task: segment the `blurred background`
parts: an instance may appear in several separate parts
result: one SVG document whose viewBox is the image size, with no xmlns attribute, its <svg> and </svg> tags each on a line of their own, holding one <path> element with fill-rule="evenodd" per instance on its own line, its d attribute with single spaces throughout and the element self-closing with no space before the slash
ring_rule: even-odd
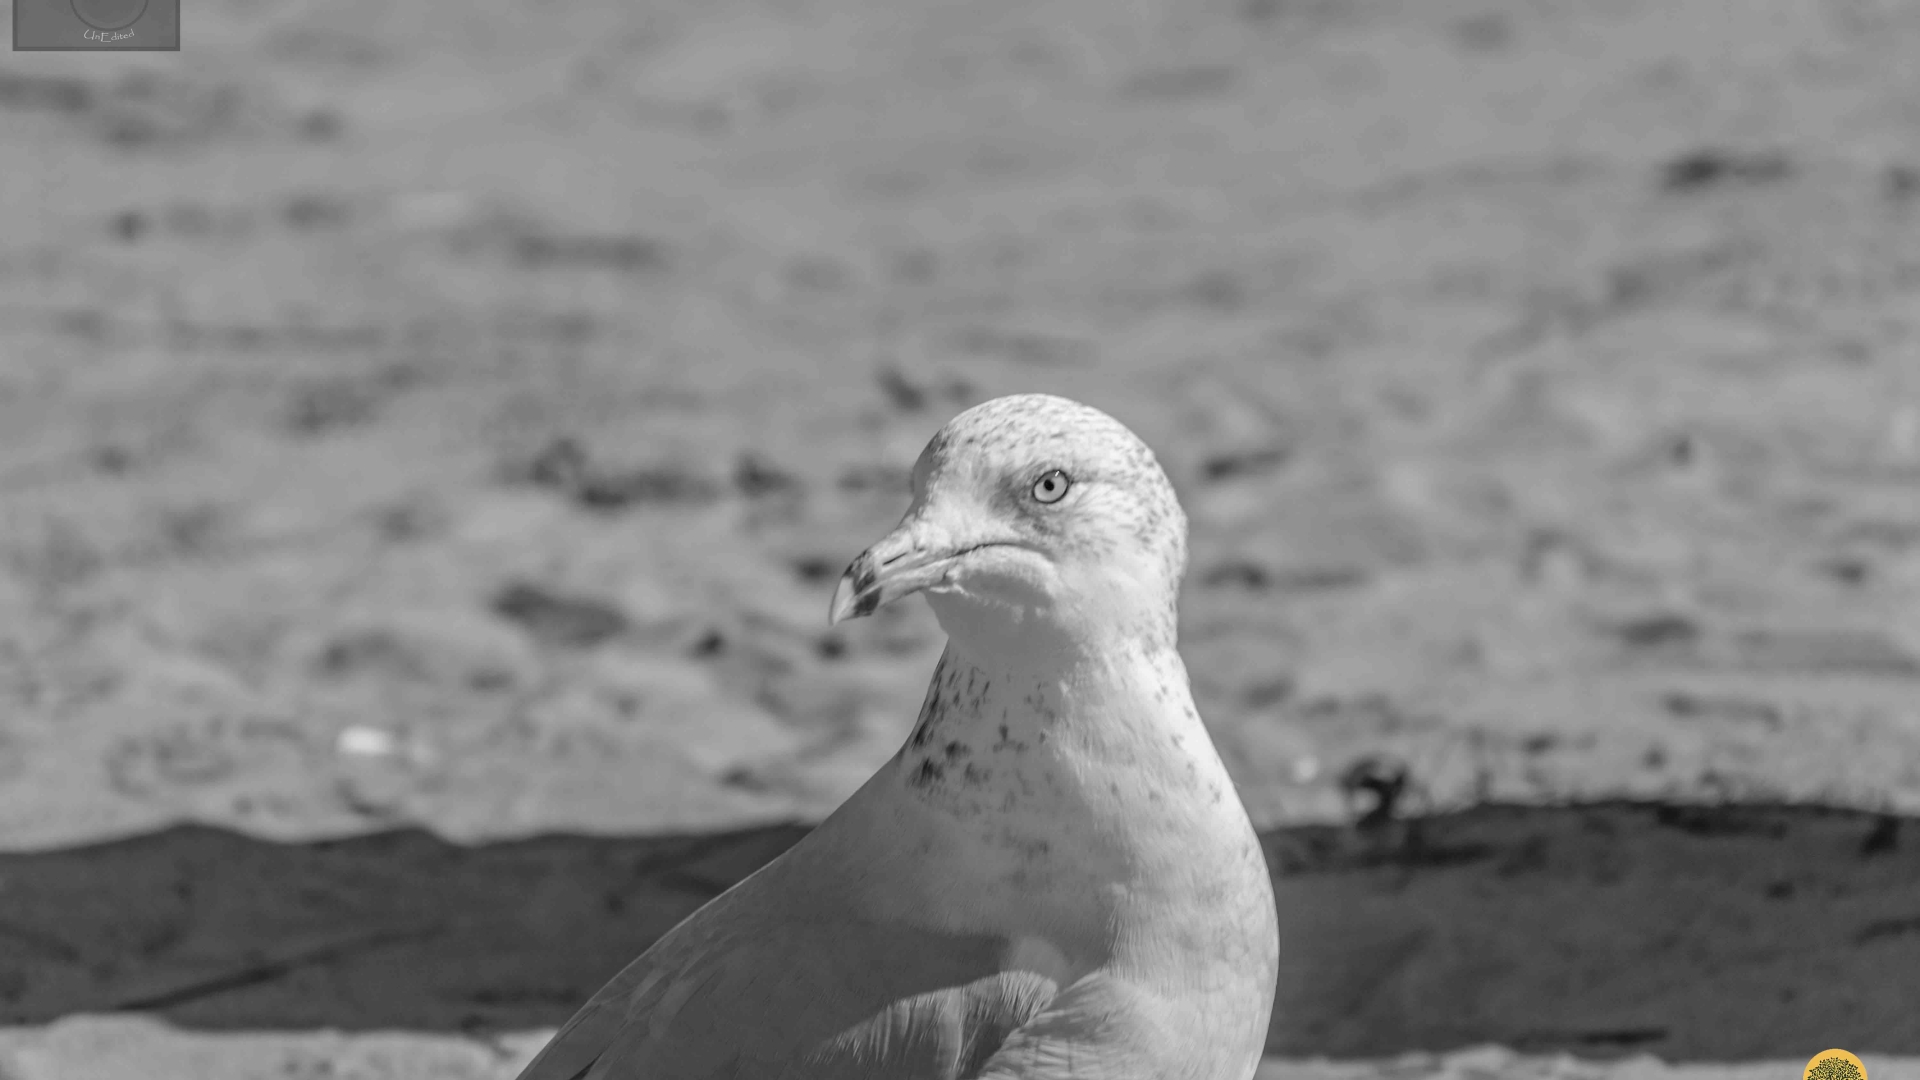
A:
<svg viewBox="0 0 1920 1080">
<path fill-rule="evenodd" d="M 905 738 L 943 638 L 921 603 L 829 631 L 826 602 L 846 562 L 899 518 L 913 456 L 951 414 L 1005 392 L 1062 392 L 1115 414 L 1157 449 L 1193 522 L 1181 635 L 1198 702 L 1270 848 L 1289 953 L 1272 1040 L 1275 1075 L 1695 1071 L 1850 1047 L 1881 1077 L 1920 1050 L 1920 834 L 1902 825 L 1920 806 L 1920 35 L 1920 7 L 1894 0 L 1065 0 L 380 4 L 349 0 L 182 0 L 180 54 L 7 54 L 0 75 L 0 1024 L 0 1076 L 504 1076 L 639 947 L 831 811 Z"/>
</svg>

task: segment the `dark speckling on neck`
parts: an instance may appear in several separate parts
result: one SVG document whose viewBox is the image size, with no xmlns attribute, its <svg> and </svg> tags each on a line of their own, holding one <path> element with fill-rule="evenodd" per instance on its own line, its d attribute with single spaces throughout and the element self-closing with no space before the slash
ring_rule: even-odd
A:
<svg viewBox="0 0 1920 1080">
<path fill-rule="evenodd" d="M 1012 722 L 988 724 L 984 714 L 990 710 L 994 681 L 978 668 L 955 656 L 950 648 L 942 655 L 931 680 L 916 725 L 901 754 L 901 764 L 909 786 L 928 795 L 935 789 L 976 789 L 992 780 L 996 758 L 1024 753 L 1028 743 L 1014 734 Z M 981 737 L 997 728 L 997 740 Z M 998 711 L 1004 720 L 1010 711 L 1002 706 Z"/>
</svg>

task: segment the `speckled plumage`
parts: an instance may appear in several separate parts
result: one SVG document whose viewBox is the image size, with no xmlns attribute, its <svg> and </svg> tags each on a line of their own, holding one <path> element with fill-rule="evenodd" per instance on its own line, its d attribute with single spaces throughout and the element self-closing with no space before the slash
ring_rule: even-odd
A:
<svg viewBox="0 0 1920 1080">
<path fill-rule="evenodd" d="M 1257 1065 L 1271 1006 L 1278 951 L 1271 888 L 1258 842 L 1194 707 L 1175 643 L 1175 599 L 1185 560 L 1185 515 L 1150 450 L 1117 420 L 1066 399 L 1029 394 L 987 402 L 951 420 L 931 441 L 914 468 L 914 501 L 898 528 L 851 564 L 834 599 L 833 617 L 856 617 L 913 592 L 924 592 L 949 636 L 914 728 L 896 756 L 802 843 L 673 929 L 589 1002 L 522 1075 L 524 1080 L 795 1077 L 1028 1080 L 1246 1080 Z"/>
</svg>

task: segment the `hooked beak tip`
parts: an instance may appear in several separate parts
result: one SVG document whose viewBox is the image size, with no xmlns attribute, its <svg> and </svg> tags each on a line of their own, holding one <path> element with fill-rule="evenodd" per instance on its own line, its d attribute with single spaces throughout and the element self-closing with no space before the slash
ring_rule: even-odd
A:
<svg viewBox="0 0 1920 1080">
<path fill-rule="evenodd" d="M 833 626 L 847 619 L 868 616 L 880 605 L 881 593 L 875 580 L 874 561 L 870 553 L 863 553 L 845 570 L 837 585 L 829 607 L 829 626 Z"/>
</svg>

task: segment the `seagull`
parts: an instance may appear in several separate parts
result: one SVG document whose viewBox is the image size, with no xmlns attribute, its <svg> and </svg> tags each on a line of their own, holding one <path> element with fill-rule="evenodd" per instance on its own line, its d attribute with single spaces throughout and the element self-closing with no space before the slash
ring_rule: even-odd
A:
<svg viewBox="0 0 1920 1080">
<path fill-rule="evenodd" d="M 522 1080 L 961 1080 L 1248 1080 L 1260 1062 L 1275 991 L 1279 945 L 1271 878 L 1257 835 L 1195 708 L 1176 642 L 1177 591 L 1186 563 L 1186 515 L 1149 447 L 1110 415 L 1065 398 L 1031 394 L 993 399 L 957 415 L 932 438 L 912 469 L 912 503 L 898 527 L 852 561 L 832 596 L 830 625 L 923 594 L 948 637 L 913 730 L 896 755 L 806 838 L 670 930 L 584 1005 L 520 1074 Z"/>
</svg>

